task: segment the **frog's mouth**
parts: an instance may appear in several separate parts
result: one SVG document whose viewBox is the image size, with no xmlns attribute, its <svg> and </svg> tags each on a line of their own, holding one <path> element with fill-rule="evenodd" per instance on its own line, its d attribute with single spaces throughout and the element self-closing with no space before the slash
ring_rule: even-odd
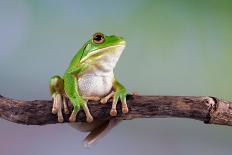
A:
<svg viewBox="0 0 232 155">
<path fill-rule="evenodd" d="M 103 48 L 96 50 L 86 55 L 80 62 L 82 63 L 87 60 L 91 60 L 91 58 L 92 58 L 99 62 L 100 61 L 104 61 L 111 62 L 116 64 L 123 51 L 125 47 L 125 45 L 123 44 L 118 44 L 120 45 L 116 45 Z"/>
<path fill-rule="evenodd" d="M 87 63 L 93 67 L 95 71 L 105 72 L 112 72 L 125 47 L 125 45 L 120 44 L 122 45 L 118 45 L 110 46 L 105 48 L 99 49 L 90 53 L 85 57 L 81 60 L 81 63 Z"/>
</svg>

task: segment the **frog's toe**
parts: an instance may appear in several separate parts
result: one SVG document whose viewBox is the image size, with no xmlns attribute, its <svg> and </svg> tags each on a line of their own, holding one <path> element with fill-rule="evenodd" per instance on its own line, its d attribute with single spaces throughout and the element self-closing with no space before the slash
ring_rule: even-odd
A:
<svg viewBox="0 0 232 155">
<path fill-rule="evenodd" d="M 69 118 L 69 122 L 76 122 L 76 119 L 77 111 L 74 111 L 74 109 L 70 117 Z"/>
<path fill-rule="evenodd" d="M 64 112 L 65 114 L 69 114 L 70 113 L 67 105 L 65 97 L 63 97 L 63 102 Z"/>
<path fill-rule="evenodd" d="M 122 105 L 122 112 L 124 113 L 128 113 L 129 110 L 126 102 L 126 97 L 123 99 L 121 99 Z"/>
<path fill-rule="evenodd" d="M 112 116 L 116 116 L 117 115 L 117 111 L 116 108 L 112 108 L 110 112 L 111 117 Z"/>
<path fill-rule="evenodd" d="M 113 90 L 111 93 L 104 97 L 100 100 L 100 103 L 104 104 L 107 103 L 110 98 L 113 97 L 115 92 Z"/>
<path fill-rule="evenodd" d="M 60 94 L 56 94 L 55 96 L 54 94 L 53 101 L 54 99 L 53 104 L 52 113 L 55 114 L 57 114 L 58 120 L 58 122 L 63 122 L 64 118 L 63 120 L 62 109 L 62 95 Z"/>
<path fill-rule="evenodd" d="M 100 101 L 101 104 L 103 104 L 107 103 L 108 100 L 106 98 L 102 98 Z"/>
<path fill-rule="evenodd" d="M 61 105 L 60 108 L 58 110 L 57 114 L 58 118 L 58 122 L 62 123 L 64 121 L 62 111 Z"/>
<path fill-rule="evenodd" d="M 70 116 L 69 118 L 69 122 L 76 122 L 76 118 Z"/>
<path fill-rule="evenodd" d="M 53 99 L 52 113 L 55 114 L 57 114 L 58 110 L 57 99 L 56 95 Z"/>
<path fill-rule="evenodd" d="M 122 107 L 122 112 L 124 113 L 128 113 L 129 109 L 128 111 L 128 107 Z"/>
<path fill-rule="evenodd" d="M 90 116 L 86 116 L 86 121 L 89 123 L 93 122 L 93 118 L 90 114 Z"/>
<path fill-rule="evenodd" d="M 65 114 L 69 114 L 70 113 L 68 109 L 66 108 L 64 108 L 64 112 Z"/>
<path fill-rule="evenodd" d="M 87 103 L 84 103 L 82 107 L 86 115 L 86 122 L 91 123 L 93 120 L 93 118 L 91 114 L 90 113 L 89 109 L 87 105 Z"/>
<path fill-rule="evenodd" d="M 113 99 L 113 101 L 110 113 L 111 116 L 116 116 L 117 114 L 117 109 L 116 108 L 119 96 L 119 93 L 115 93 Z"/>
<path fill-rule="evenodd" d="M 61 123 L 65 120 L 64 119 L 63 116 L 59 117 L 58 115 L 58 122 Z"/>
<path fill-rule="evenodd" d="M 58 111 L 54 106 L 52 109 L 52 113 L 55 114 L 57 114 L 57 110 Z"/>
</svg>

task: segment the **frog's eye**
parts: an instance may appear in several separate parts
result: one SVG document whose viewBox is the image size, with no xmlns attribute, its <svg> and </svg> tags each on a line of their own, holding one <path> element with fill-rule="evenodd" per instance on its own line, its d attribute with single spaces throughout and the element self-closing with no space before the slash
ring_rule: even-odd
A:
<svg viewBox="0 0 232 155">
<path fill-rule="evenodd" d="M 103 43 L 105 39 L 104 38 L 104 34 L 100 33 L 96 33 L 93 35 L 93 39 L 92 39 L 94 43 L 98 44 Z"/>
</svg>

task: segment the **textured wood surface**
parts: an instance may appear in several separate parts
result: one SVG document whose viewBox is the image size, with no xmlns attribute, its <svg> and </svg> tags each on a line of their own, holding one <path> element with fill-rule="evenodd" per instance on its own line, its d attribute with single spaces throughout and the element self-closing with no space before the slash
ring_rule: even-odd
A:
<svg viewBox="0 0 232 155">
<path fill-rule="evenodd" d="M 146 118 L 169 117 L 178 117 L 194 119 L 208 123 L 213 124 L 228 125 L 232 125 L 232 106 L 231 102 L 218 99 L 214 97 L 183 96 L 136 96 L 128 95 L 127 99 L 129 110 L 129 114 L 122 114 L 121 109 L 121 104 L 118 104 L 118 113 L 116 117 L 120 119 L 128 120 L 138 118 Z M 38 125 L 51 124 L 57 123 L 57 116 L 51 113 L 52 101 L 45 100 L 25 101 L 11 99 L 1 96 L 0 97 L 0 117 L 9 121 L 22 124 L 34 125 Z M 89 105 L 90 111 L 95 119 L 108 119 L 110 118 L 109 114 L 112 102 L 110 101 L 106 104 L 100 104 L 95 102 L 91 102 L 87 105 Z M 84 111 L 80 110 L 77 116 L 77 121 L 85 121 L 85 116 Z M 68 122 L 69 115 L 64 114 L 64 121 Z M 70 103 L 67 106 L 72 107 Z"/>
</svg>

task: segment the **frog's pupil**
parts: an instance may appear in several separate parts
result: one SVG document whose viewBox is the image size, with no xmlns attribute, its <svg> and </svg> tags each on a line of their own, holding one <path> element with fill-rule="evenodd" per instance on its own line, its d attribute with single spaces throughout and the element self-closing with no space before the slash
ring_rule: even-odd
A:
<svg viewBox="0 0 232 155">
<path fill-rule="evenodd" d="M 95 38 L 96 41 L 100 41 L 104 39 L 103 38 L 101 35 L 96 35 Z"/>
</svg>

